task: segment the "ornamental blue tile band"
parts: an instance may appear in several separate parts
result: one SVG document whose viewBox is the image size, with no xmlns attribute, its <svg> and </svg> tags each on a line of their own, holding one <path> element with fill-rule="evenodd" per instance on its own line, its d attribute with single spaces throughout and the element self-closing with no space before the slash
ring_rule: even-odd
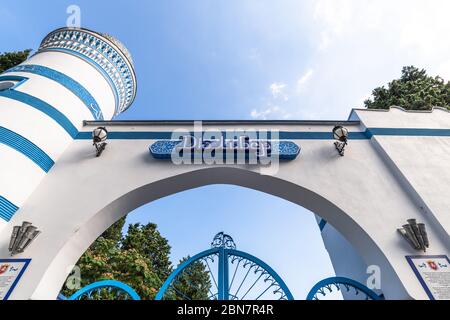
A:
<svg viewBox="0 0 450 320">
<path fill-rule="evenodd" d="M 45 77 L 59 83 L 78 97 L 86 106 L 93 115 L 94 119 L 99 120 L 104 120 L 102 112 L 98 104 L 92 95 L 80 84 L 76 81 L 70 77 L 64 74 L 50 68 L 38 65 L 20 65 L 8 70 L 7 73 L 19 72 L 26 73 L 30 73 Z"/>
<path fill-rule="evenodd" d="M 150 152 L 154 158 L 163 160 L 166 159 L 171 159 L 173 150 L 182 142 L 180 141 L 159 141 L 157 142 L 156 142 L 150 146 Z"/>
<path fill-rule="evenodd" d="M 73 138 L 74 138 L 78 135 L 78 131 L 72 123 L 65 115 L 55 108 L 47 103 L 37 98 L 22 92 L 13 90 L 6 90 L 4 91 L 0 91 L 0 96 L 21 102 L 30 106 L 42 112 L 51 118 L 55 121 Z"/>
<path fill-rule="evenodd" d="M 37 146 L 27 139 L 16 133 L 4 127 L 0 127 L 0 143 L 8 146 L 23 154 L 31 160 L 43 170 L 47 172 L 53 167 L 54 161 L 42 150 Z"/>
<path fill-rule="evenodd" d="M 151 155 L 156 159 L 160 159 L 162 160 L 167 159 L 171 159 L 173 151 L 183 142 L 176 140 L 168 140 L 166 141 L 158 141 L 151 145 L 149 148 Z M 300 147 L 296 144 L 292 142 L 288 141 L 277 141 L 272 143 L 272 148 L 277 147 L 279 152 L 276 154 L 272 153 L 273 156 L 277 156 L 280 160 L 291 161 L 296 159 L 300 153 Z M 225 159 L 226 153 L 224 150 L 223 156 Z M 245 157 L 248 159 L 248 156 Z"/>
<path fill-rule="evenodd" d="M 9 222 L 14 215 L 18 210 L 19 208 L 11 202 L 2 196 L 0 196 L 0 218 L 6 221 L 7 222 Z"/>
<path fill-rule="evenodd" d="M 133 61 L 131 55 L 122 43 L 116 39 L 106 34 L 97 33 L 83 28 L 79 29 L 73 29 L 64 28 L 53 31 L 45 37 L 40 46 L 38 53 L 49 51 L 60 51 L 73 54 L 83 59 L 95 67 L 110 79 L 113 85 L 113 91 L 117 91 L 118 98 L 115 115 L 119 114 L 127 109 L 132 103 L 136 95 L 137 85 L 136 77 L 134 72 Z"/>
</svg>

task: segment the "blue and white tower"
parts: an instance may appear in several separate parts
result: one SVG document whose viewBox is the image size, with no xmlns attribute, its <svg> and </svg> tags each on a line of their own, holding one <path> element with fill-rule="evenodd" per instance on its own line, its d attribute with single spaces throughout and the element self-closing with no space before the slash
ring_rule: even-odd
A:
<svg viewBox="0 0 450 320">
<path fill-rule="evenodd" d="M 37 187 L 64 151 L 77 135 L 85 120 L 110 120 L 127 109 L 132 103 L 136 94 L 136 78 L 131 56 L 123 44 L 111 36 L 84 29 L 62 28 L 52 32 L 44 38 L 37 53 L 20 65 L 9 70 L 0 76 L 0 230 L 6 225 Z"/>
</svg>

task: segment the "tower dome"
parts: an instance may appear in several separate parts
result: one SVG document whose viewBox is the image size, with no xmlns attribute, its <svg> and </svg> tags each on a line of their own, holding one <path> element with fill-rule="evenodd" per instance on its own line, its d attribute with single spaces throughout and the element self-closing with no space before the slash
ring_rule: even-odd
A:
<svg viewBox="0 0 450 320">
<path fill-rule="evenodd" d="M 112 42 L 118 47 L 131 63 L 134 68 L 134 62 L 131 54 L 124 44 L 116 38 L 111 35 L 104 33 L 102 33 L 103 36 Z"/>
<path fill-rule="evenodd" d="M 49 51 L 62 51 L 79 57 L 88 62 L 99 70 L 109 83 L 114 93 L 116 102 L 115 115 L 120 114 L 130 107 L 136 96 L 137 84 L 132 57 L 127 48 L 118 40 L 110 35 L 97 32 L 82 28 L 62 28 L 54 31 L 47 35 L 42 42 L 37 53 Z"/>
</svg>

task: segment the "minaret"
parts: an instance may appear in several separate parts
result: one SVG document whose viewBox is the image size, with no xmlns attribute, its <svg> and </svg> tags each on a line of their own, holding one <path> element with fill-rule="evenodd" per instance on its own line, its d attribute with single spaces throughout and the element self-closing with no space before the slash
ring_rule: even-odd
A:
<svg viewBox="0 0 450 320">
<path fill-rule="evenodd" d="M 44 38 L 37 53 L 25 62 L 0 75 L 0 231 L 25 202 L 53 166 L 60 156 L 77 135 L 85 120 L 109 120 L 126 110 L 132 103 L 136 94 L 137 83 L 131 56 L 123 44 L 111 36 L 84 29 L 62 28 L 52 32 Z"/>
</svg>

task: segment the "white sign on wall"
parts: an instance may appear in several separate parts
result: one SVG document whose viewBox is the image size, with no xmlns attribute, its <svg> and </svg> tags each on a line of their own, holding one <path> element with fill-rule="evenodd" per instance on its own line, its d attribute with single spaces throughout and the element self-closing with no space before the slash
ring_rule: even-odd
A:
<svg viewBox="0 0 450 320">
<path fill-rule="evenodd" d="M 450 300 L 450 261 L 448 257 L 444 255 L 440 256 L 408 256 L 406 257 L 409 263 L 429 297 L 432 300 Z"/>
<path fill-rule="evenodd" d="M 0 300 L 7 300 L 11 294 L 31 261 L 30 259 L 0 259 Z"/>
</svg>

